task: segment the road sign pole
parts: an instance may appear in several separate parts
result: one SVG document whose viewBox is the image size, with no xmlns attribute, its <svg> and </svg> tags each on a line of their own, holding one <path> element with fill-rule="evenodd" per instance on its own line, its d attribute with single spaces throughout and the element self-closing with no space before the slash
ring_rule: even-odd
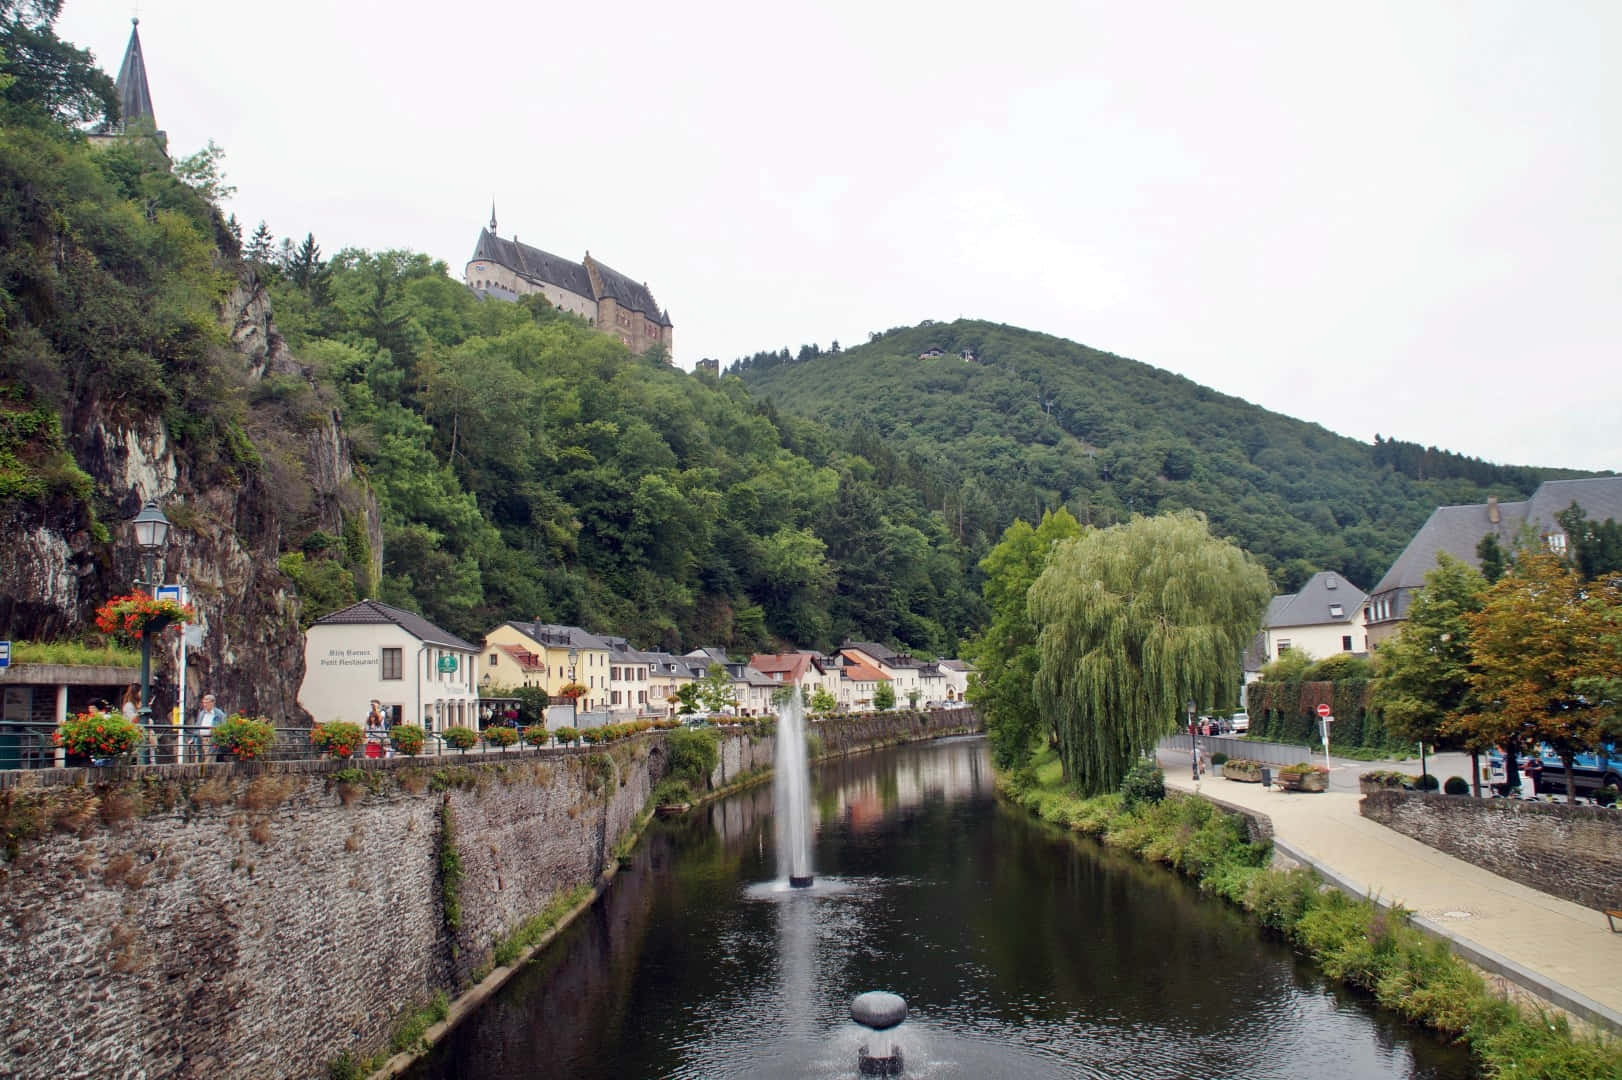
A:
<svg viewBox="0 0 1622 1080">
<path fill-rule="evenodd" d="M 1316 710 L 1320 719 L 1322 744 L 1324 749 L 1326 769 L 1332 768 L 1330 758 L 1330 725 L 1334 720 L 1329 704 L 1320 704 Z"/>
</svg>

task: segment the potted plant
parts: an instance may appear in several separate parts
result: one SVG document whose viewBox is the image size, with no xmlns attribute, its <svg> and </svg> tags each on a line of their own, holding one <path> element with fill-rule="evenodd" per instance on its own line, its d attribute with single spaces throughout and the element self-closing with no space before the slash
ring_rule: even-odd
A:
<svg viewBox="0 0 1622 1080">
<path fill-rule="evenodd" d="M 572 727 L 566 726 L 560 726 L 556 732 L 556 738 L 560 745 L 572 745 L 579 736 L 578 730 Z"/>
<path fill-rule="evenodd" d="M 454 726 L 448 728 L 442 733 L 444 741 L 449 745 L 464 753 L 479 742 L 479 733 L 473 729 L 462 726 Z"/>
<path fill-rule="evenodd" d="M 1279 770 L 1277 784 L 1281 789 L 1308 792 L 1322 792 L 1327 791 L 1328 767 L 1302 762 L 1297 764 L 1284 766 Z"/>
<path fill-rule="evenodd" d="M 519 733 L 516 728 L 505 725 L 496 725 L 483 730 L 482 737 L 487 746 L 499 749 L 506 749 L 517 743 L 519 739 Z"/>
<path fill-rule="evenodd" d="M 423 727 L 412 724 L 396 724 L 388 730 L 391 743 L 396 752 L 409 756 L 416 756 L 422 752 L 426 737 Z"/>
<path fill-rule="evenodd" d="M 1371 770 L 1360 774 L 1359 781 L 1360 791 L 1364 794 L 1385 790 L 1404 790 L 1413 788 L 1418 778 L 1412 775 L 1392 770 Z"/>
<path fill-rule="evenodd" d="M 138 725 L 117 713 L 92 712 L 78 714 L 62 723 L 53 733 L 53 742 L 64 748 L 69 756 L 86 759 L 93 764 L 103 765 L 120 763 L 144 742 L 144 733 Z"/>
<path fill-rule="evenodd" d="M 310 742 L 320 753 L 342 760 L 347 760 L 359 752 L 364 743 L 364 732 L 358 724 L 338 720 L 313 726 L 310 731 Z"/>
<path fill-rule="evenodd" d="M 211 739 L 216 747 L 237 760 L 254 760 L 267 756 L 275 743 L 275 730 L 270 721 L 264 718 L 254 719 L 242 714 L 233 714 L 212 726 Z"/>
<path fill-rule="evenodd" d="M 524 727 L 522 737 L 526 745 L 537 748 L 545 746 L 551 737 L 544 724 L 537 724 Z"/>
</svg>

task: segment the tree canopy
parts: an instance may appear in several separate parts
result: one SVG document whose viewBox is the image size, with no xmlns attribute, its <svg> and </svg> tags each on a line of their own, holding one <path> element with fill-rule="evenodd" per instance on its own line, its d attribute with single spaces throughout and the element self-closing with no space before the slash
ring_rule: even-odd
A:
<svg viewBox="0 0 1622 1080">
<path fill-rule="evenodd" d="M 1444 554 L 1415 599 L 1399 635 L 1382 646 L 1377 654 L 1379 677 L 1373 692 L 1374 703 L 1381 709 L 1388 733 L 1406 742 L 1443 740 L 1445 731 L 1463 748 L 1477 751 L 1487 749 L 1492 743 L 1479 743 L 1470 731 L 1448 726 L 1471 707 L 1474 654 L 1469 616 L 1480 610 L 1487 584 L 1480 572 Z"/>
<path fill-rule="evenodd" d="M 1064 772 L 1087 794 L 1116 790 L 1130 765 L 1178 725 L 1185 700 L 1216 701 L 1230 692 L 1241 653 L 1254 635 L 1272 591 L 1265 571 L 1234 544 L 1212 537 L 1202 516 L 1189 512 L 1140 518 L 1060 543 L 1029 593 L 1029 614 L 1039 629 L 1035 694 L 1038 707 L 1052 715 Z"/>
<path fill-rule="evenodd" d="M 969 691 L 970 700 L 979 708 L 998 767 L 1008 769 L 1025 765 L 1044 727 L 1043 714 L 1035 699 L 1034 684 L 1040 662 L 1037 649 L 1037 631 L 1028 611 L 1028 591 L 1042 572 L 1057 543 L 1082 535 L 1082 528 L 1068 511 L 1061 509 L 1044 513 L 1037 527 L 1017 519 L 1004 533 L 1001 541 L 979 564 L 984 575 L 983 594 L 991 616 L 989 626 L 965 646 L 964 656 L 975 663 L 976 677 Z"/>
</svg>

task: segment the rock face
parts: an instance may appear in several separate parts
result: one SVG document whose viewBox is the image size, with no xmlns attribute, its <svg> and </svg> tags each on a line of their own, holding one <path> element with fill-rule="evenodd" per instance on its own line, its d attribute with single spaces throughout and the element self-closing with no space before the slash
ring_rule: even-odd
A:
<svg viewBox="0 0 1622 1080">
<path fill-rule="evenodd" d="M 216 694 L 223 708 L 271 716 L 279 725 L 309 722 L 295 700 L 304 667 L 298 596 L 276 561 L 313 532 L 364 537 L 373 581 L 381 564 L 381 528 L 375 499 L 355 471 L 337 409 L 288 349 L 275 327 L 265 289 L 250 270 L 222 303 L 221 318 L 232 344 L 217 355 L 223 389 L 243 398 L 241 429 L 225 433 L 209 454 L 173 445 L 162 417 L 130 417 L 114 403 L 87 398 L 77 403 L 67 436 L 75 459 L 94 481 L 96 522 L 87 506 L 67 500 L 15 508 L 0 525 L 14 555 L 0 566 L 0 634 L 21 639 L 53 639 L 93 632 L 94 608 L 109 597 L 128 591 L 140 574 L 140 554 L 126 523 L 148 498 L 156 498 L 174 525 L 162 569 L 163 580 L 188 584 L 205 638 L 200 649 L 187 650 L 188 702 L 204 688 Z M 179 631 L 171 630 L 159 652 L 159 708 L 168 708 L 178 667 Z"/>
</svg>

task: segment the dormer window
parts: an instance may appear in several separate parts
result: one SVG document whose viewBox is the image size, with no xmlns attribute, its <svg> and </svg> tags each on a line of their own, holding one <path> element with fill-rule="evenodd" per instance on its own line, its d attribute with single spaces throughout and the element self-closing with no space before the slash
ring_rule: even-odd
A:
<svg viewBox="0 0 1622 1080">
<path fill-rule="evenodd" d="M 1343 617 L 1343 608 L 1341 604 L 1337 603 L 1333 603 L 1329 605 L 1329 612 L 1332 618 L 1339 618 Z"/>
<path fill-rule="evenodd" d="M 1327 574 L 1325 577 L 1325 587 L 1330 590 L 1334 590 L 1339 586 L 1336 577 L 1332 574 Z"/>
</svg>

